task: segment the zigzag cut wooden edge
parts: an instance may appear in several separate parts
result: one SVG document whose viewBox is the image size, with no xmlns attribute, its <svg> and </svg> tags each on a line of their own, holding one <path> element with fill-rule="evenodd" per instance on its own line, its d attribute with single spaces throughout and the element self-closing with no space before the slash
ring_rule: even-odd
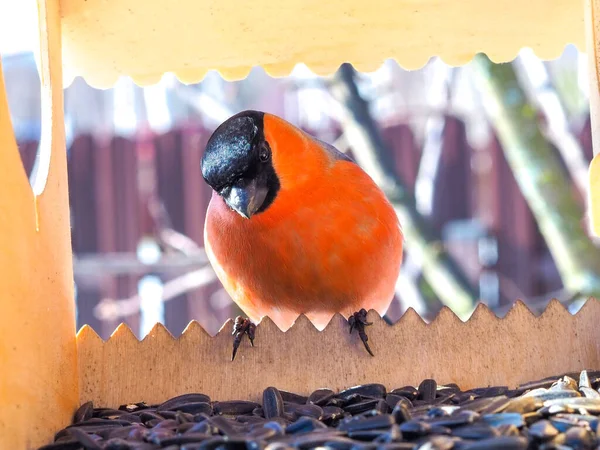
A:
<svg viewBox="0 0 600 450">
<path fill-rule="evenodd" d="M 576 314 L 570 314 L 558 300 L 552 299 L 542 314 L 537 317 L 519 300 L 503 318 L 497 317 L 487 306 L 480 304 L 465 323 L 446 307 L 428 325 L 410 308 L 395 325 L 389 325 L 374 311 L 369 311 L 369 320 L 374 323 L 367 330 L 374 357 L 368 355 L 356 334 L 349 334 L 347 320 L 338 313 L 323 331 L 318 331 L 303 314 L 292 327 L 284 333 L 267 317 L 257 326 L 255 348 L 245 339 L 234 362 L 230 361 L 232 346 L 230 319 L 213 338 L 194 320 L 177 339 L 161 324 L 157 324 L 140 342 L 127 325 L 121 324 L 107 341 L 103 341 L 93 329 L 86 325 L 77 334 L 81 402 L 92 400 L 96 406 L 115 407 L 128 402 L 158 403 L 176 395 L 193 392 L 205 393 L 215 400 L 258 400 L 264 388 L 271 386 L 305 395 L 322 386 L 337 390 L 363 383 L 382 383 L 390 389 L 407 385 L 416 385 L 425 378 L 434 378 L 440 383 L 455 383 L 464 389 L 482 386 L 505 385 L 512 387 L 527 381 L 567 372 L 600 369 L 600 300 L 590 298 Z"/>
<path fill-rule="evenodd" d="M 382 67 L 386 60 L 391 59 L 404 70 L 414 71 L 423 69 L 433 58 L 438 58 L 447 65 L 454 68 L 463 67 L 471 63 L 476 56 L 483 54 L 496 64 L 513 62 L 518 56 L 520 51 L 525 48 L 530 49 L 536 57 L 543 61 L 550 62 L 560 58 L 568 47 L 573 45 L 580 51 L 585 51 L 584 45 L 579 44 L 567 43 L 552 50 L 541 48 L 535 45 L 526 45 L 511 47 L 503 51 L 499 50 L 484 51 L 474 48 L 470 51 L 464 51 L 459 54 L 434 54 L 427 56 L 398 57 L 391 55 L 371 55 L 371 59 L 365 60 L 358 60 L 350 59 L 349 61 L 358 72 L 363 73 L 375 72 Z M 227 82 L 233 82 L 246 79 L 253 69 L 260 68 L 270 77 L 275 79 L 290 77 L 297 63 L 284 62 L 271 64 L 260 64 L 249 66 L 222 68 L 221 67 L 166 71 L 148 74 L 127 73 L 123 76 L 131 79 L 138 87 L 145 87 L 152 86 L 158 83 L 168 74 L 173 74 L 178 81 L 186 85 L 201 83 L 209 73 L 214 71 Z M 64 87 L 68 88 L 73 82 L 77 76 L 83 77 L 87 84 L 96 89 L 110 89 L 115 85 L 121 75 L 116 75 L 111 76 L 96 72 L 89 72 L 82 69 L 76 70 L 67 68 L 67 73 L 64 80 Z M 316 63 L 309 61 L 298 61 L 306 66 L 311 72 L 320 77 L 327 77 L 333 75 L 345 61 L 341 60 Z"/>
</svg>

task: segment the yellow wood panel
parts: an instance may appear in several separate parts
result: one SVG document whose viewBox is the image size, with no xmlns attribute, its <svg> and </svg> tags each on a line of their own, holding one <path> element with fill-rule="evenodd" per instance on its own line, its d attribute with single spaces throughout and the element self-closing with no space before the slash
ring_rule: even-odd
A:
<svg viewBox="0 0 600 450">
<path fill-rule="evenodd" d="M 584 9 L 582 0 L 370 0 L 254 0 L 250 2 L 235 0 L 183 0 L 161 1 L 137 0 L 61 0 L 66 82 L 81 74 L 94 87 L 110 87 L 120 74 L 130 75 L 140 85 L 156 83 L 164 72 L 175 72 L 183 82 L 199 81 L 208 70 L 217 69 L 228 79 L 242 79 L 252 66 L 262 65 L 273 76 L 287 75 L 296 63 L 305 63 L 318 74 L 330 74 L 343 62 L 349 61 L 362 71 L 375 70 L 387 58 L 395 57 L 404 68 L 413 69 L 421 67 L 433 56 L 439 56 L 452 65 L 465 64 L 476 52 L 484 51 L 496 62 L 512 60 L 522 46 L 532 47 L 538 56 L 548 60 L 560 56 L 566 44 L 573 43 L 581 49 L 584 44 Z"/>
<path fill-rule="evenodd" d="M 588 64 L 589 70 L 591 131 L 595 157 L 590 166 L 589 177 L 589 196 L 590 216 L 593 233 L 600 238 L 600 75 L 600 0 L 585 0 L 586 47 L 588 55 Z"/>
<path fill-rule="evenodd" d="M 43 96 L 42 132 L 48 134 L 50 172 L 45 189 L 36 201 L 22 165 L 13 135 L 3 78 L 0 71 L 0 219 L 0 282 L 2 289 L 0 296 L 0 449 L 31 449 L 51 441 L 55 431 L 67 425 L 78 402 L 78 386 L 71 254 L 63 109 L 63 95 L 61 83 L 60 19 L 57 1 L 40 1 L 40 33 L 42 52 Z"/>
<path fill-rule="evenodd" d="M 592 230 L 596 236 L 600 237 L 600 154 L 596 154 L 590 166 L 589 180 L 590 186 L 589 199 L 590 197 L 590 214 Z"/>
</svg>

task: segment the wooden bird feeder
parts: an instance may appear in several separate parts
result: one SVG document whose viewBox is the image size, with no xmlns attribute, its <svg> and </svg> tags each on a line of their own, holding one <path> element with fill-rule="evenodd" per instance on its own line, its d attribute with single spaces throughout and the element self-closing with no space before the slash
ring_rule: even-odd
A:
<svg viewBox="0 0 600 450">
<path fill-rule="evenodd" d="M 497 318 L 482 305 L 465 324 L 446 308 L 429 326 L 410 309 L 396 326 L 387 325 L 371 311 L 370 341 L 377 355 L 372 359 L 348 332 L 345 320 L 337 315 L 323 332 L 318 332 L 304 316 L 284 334 L 267 318 L 257 327 L 257 347 L 243 351 L 233 364 L 229 360 L 231 348 L 230 323 L 214 338 L 193 321 L 178 340 L 159 324 L 141 342 L 122 324 L 106 343 L 86 325 L 76 335 L 63 108 L 63 86 L 80 74 L 93 86 L 108 88 L 122 75 L 130 75 L 139 86 L 157 82 L 164 72 L 173 72 L 183 82 L 198 82 L 208 70 L 217 69 L 227 80 L 244 78 L 252 66 L 261 65 L 272 75 L 285 76 L 301 61 L 319 74 L 331 74 L 345 61 L 362 71 L 375 69 L 387 58 L 395 58 L 404 68 L 417 69 L 435 55 L 452 65 L 466 64 L 477 52 L 484 52 L 495 62 L 510 62 L 522 47 L 531 47 L 543 60 L 558 57 L 569 42 L 588 53 L 594 157 L 590 170 L 590 203 L 595 233 L 600 236 L 600 82 L 600 0 L 550 0 L 374 1 L 256 0 L 252 2 L 188 0 L 38 0 L 42 97 L 42 128 L 40 168 L 33 191 L 22 165 L 11 125 L 3 79 L 0 71 L 0 277 L 0 449 L 31 449 L 50 442 L 55 432 L 69 424 L 78 405 L 89 400 L 109 408 L 130 401 L 158 402 L 182 392 L 203 392 L 217 399 L 256 399 L 268 384 L 304 394 L 323 386 L 337 389 L 369 381 L 397 385 L 417 383 L 426 376 L 466 388 L 500 383 L 510 385 L 567 371 L 600 368 L 600 302 L 590 299 L 574 317 L 555 301 L 537 318 L 519 301 L 504 319 Z"/>
</svg>

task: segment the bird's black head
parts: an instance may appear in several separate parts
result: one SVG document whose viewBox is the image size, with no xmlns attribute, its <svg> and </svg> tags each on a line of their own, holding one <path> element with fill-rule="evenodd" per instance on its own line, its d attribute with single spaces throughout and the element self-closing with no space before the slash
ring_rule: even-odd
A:
<svg viewBox="0 0 600 450">
<path fill-rule="evenodd" d="M 228 206 L 246 218 L 264 211 L 272 204 L 281 186 L 272 163 L 271 149 L 264 135 L 264 113 L 256 111 L 243 111 L 229 118 L 218 127 L 209 139 L 201 162 L 203 178 L 225 201 Z"/>
</svg>

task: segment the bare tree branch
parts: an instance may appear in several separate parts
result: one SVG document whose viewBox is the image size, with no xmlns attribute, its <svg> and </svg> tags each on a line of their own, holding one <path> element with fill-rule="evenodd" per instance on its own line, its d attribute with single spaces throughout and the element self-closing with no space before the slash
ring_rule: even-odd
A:
<svg viewBox="0 0 600 450">
<path fill-rule="evenodd" d="M 415 183 L 415 193 L 417 210 L 425 216 L 430 216 L 434 195 L 434 188 L 442 152 L 447 115 L 442 112 L 450 105 L 451 87 L 455 79 L 455 69 L 446 65 L 442 62 L 438 61 L 435 69 L 433 82 L 429 86 L 429 102 L 435 104 L 441 109 L 440 113 L 431 115 L 426 119 L 423 149 Z"/>
<path fill-rule="evenodd" d="M 135 253 L 116 253 L 94 254 L 89 255 L 83 254 L 73 256 L 74 262 L 74 274 L 76 278 L 80 277 L 93 278 L 103 277 L 107 275 L 145 275 L 150 273 L 165 274 L 179 274 L 183 271 L 195 270 L 207 264 L 208 260 L 203 251 L 193 256 L 188 256 L 175 254 L 169 255 L 163 255 L 158 261 L 147 263 L 140 261 Z"/>
<path fill-rule="evenodd" d="M 512 64 L 494 64 L 484 54 L 478 54 L 470 66 L 486 100 L 484 106 L 501 142 L 506 159 L 547 243 L 566 289 L 571 292 L 579 292 L 587 296 L 598 296 L 600 292 L 600 253 L 586 234 L 583 225 L 584 212 L 573 198 L 572 187 L 561 169 L 558 157 L 539 130 L 534 110 L 527 100 L 522 88 L 519 84 Z"/>
<path fill-rule="evenodd" d="M 201 255 L 205 255 L 204 250 L 192 239 L 185 235 L 174 230 L 168 213 L 163 203 L 156 194 L 149 195 L 147 207 L 155 223 L 157 237 L 160 244 L 170 249 L 178 251 L 188 256 Z"/>
<path fill-rule="evenodd" d="M 210 265 L 204 267 L 195 271 L 184 274 L 164 284 L 161 298 L 163 302 L 168 301 L 195 289 L 208 285 L 217 279 L 215 272 Z M 129 298 L 120 300 L 104 299 L 94 308 L 94 313 L 97 318 L 104 321 L 121 319 L 138 313 L 141 305 L 141 298 L 138 294 Z"/>
<path fill-rule="evenodd" d="M 208 263 L 208 259 L 203 248 L 199 247 L 191 238 L 174 230 L 172 227 L 170 218 L 166 209 L 156 194 L 152 193 L 148 198 L 148 209 L 155 223 L 158 241 L 168 249 L 174 250 L 183 255 L 177 259 L 174 255 L 161 258 L 164 266 L 146 264 L 139 266 L 131 259 L 127 261 L 130 274 L 133 269 L 146 269 L 144 273 L 149 273 L 148 267 L 160 268 L 169 270 L 155 271 L 165 274 L 173 270 L 176 263 L 180 263 L 178 268 L 202 265 L 203 267 L 176 277 L 163 285 L 161 301 L 165 302 L 211 283 L 217 280 L 215 272 Z M 137 294 L 129 298 L 116 300 L 112 299 L 103 299 L 95 308 L 95 315 L 101 320 L 115 320 L 137 314 L 141 307 L 141 296 Z M 114 254 L 110 260 L 114 264 Z M 125 265 L 121 259 L 121 269 Z M 106 269 L 98 273 L 106 274 Z M 166 266 L 164 260 L 169 258 Z M 78 268 L 81 274 L 81 263 Z"/>
<path fill-rule="evenodd" d="M 348 64 L 343 64 L 336 74 L 330 88 L 332 94 L 340 103 L 343 108 L 342 126 L 353 149 L 358 162 L 382 189 L 394 207 L 401 221 L 408 251 L 419 255 L 422 260 L 423 274 L 444 304 L 452 308 L 455 313 L 463 317 L 467 316 L 473 309 L 477 296 L 462 271 L 445 251 L 441 240 L 417 211 L 415 205 L 414 197 L 408 194 L 393 169 L 391 154 L 370 114 L 367 102 L 360 96 L 355 81 L 355 70 Z"/>
<path fill-rule="evenodd" d="M 546 66 L 530 51 L 522 51 L 513 64 L 518 78 L 525 90 L 529 103 L 535 105 L 543 115 L 546 123 L 542 130 L 546 138 L 558 149 L 570 175 L 571 179 L 575 184 L 581 194 L 585 198 L 587 194 L 588 164 L 580 144 L 571 131 L 569 127 L 568 117 L 561 99 L 557 91 L 552 84 Z"/>
</svg>

